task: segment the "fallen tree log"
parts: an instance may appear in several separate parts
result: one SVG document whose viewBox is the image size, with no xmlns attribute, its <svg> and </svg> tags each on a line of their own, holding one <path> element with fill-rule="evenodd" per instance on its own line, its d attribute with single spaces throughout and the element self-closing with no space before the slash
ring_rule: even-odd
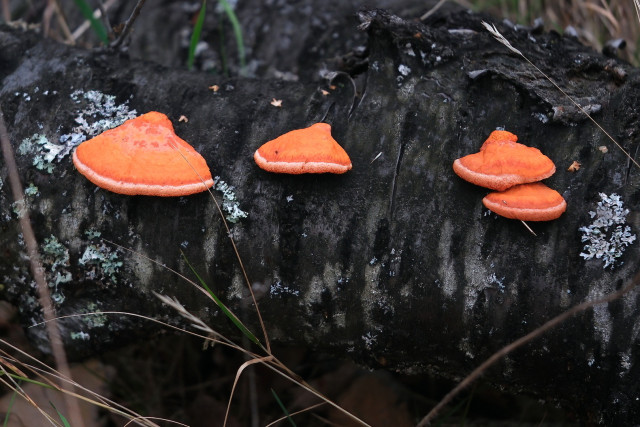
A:
<svg viewBox="0 0 640 427">
<path fill-rule="evenodd" d="M 189 262 L 211 289 L 261 337 L 242 271 L 216 208 L 207 193 L 181 198 L 128 197 L 99 189 L 74 170 L 69 153 L 82 139 L 144 111 L 162 111 L 172 119 L 177 132 L 205 157 L 218 183 L 216 195 L 223 206 L 271 340 L 307 345 L 367 364 L 407 372 L 433 372 L 455 380 L 497 350 L 574 305 L 621 288 L 637 273 L 638 243 L 632 238 L 640 225 L 640 169 L 621 150 L 637 155 L 640 73 L 626 63 L 594 52 L 565 36 L 499 27 L 509 41 L 586 109 L 622 146 L 618 148 L 539 72 L 484 31 L 481 17 L 463 11 L 433 16 L 426 24 L 403 20 L 378 9 L 360 13 L 361 29 L 368 35 L 367 51 L 358 51 L 358 66 L 327 74 L 324 81 L 301 82 L 251 78 L 223 78 L 136 61 L 116 52 L 80 50 L 3 27 L 0 33 L 0 98 L 59 316 L 110 310 L 135 312 L 181 324 L 180 316 L 157 301 L 152 292 L 174 296 L 189 310 L 224 335 L 237 336 L 232 324 L 197 290 L 151 260 L 193 278 Z M 514 392 L 527 392 L 559 402 L 583 420 L 625 424 L 638 417 L 638 294 L 635 290 L 618 300 L 577 315 L 506 358 L 485 375 L 490 382 Z M 535 237 L 520 222 L 495 216 L 481 206 L 488 191 L 463 181 L 452 172 L 453 159 L 475 152 L 497 126 L 518 134 L 521 142 L 538 148 L 555 162 L 558 172 L 544 182 L 564 195 L 569 208 L 557 221 L 531 224 Z M 251 159 L 255 149 L 282 133 L 320 121 L 331 123 L 333 136 L 350 154 L 354 169 L 343 175 L 278 175 L 261 171 Z M 1 159 L 0 269 L 5 297 L 18 305 L 25 326 L 42 320 L 16 219 L 24 207 L 14 205 Z M 60 320 L 69 353 L 79 357 L 140 338 L 151 330 L 137 318 L 101 315 Z M 43 327 L 28 328 L 35 343 L 47 348 Z M 135 250 L 135 255 L 101 239 Z"/>
</svg>

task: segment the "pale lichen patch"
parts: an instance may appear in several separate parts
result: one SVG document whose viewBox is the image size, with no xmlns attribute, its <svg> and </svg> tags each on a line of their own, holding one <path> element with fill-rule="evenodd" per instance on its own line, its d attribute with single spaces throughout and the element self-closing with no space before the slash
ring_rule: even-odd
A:
<svg viewBox="0 0 640 427">
<path fill-rule="evenodd" d="M 221 206 L 222 210 L 226 213 L 225 217 L 227 221 L 236 224 L 240 219 L 247 218 L 248 214 L 241 209 L 235 193 L 235 187 L 228 184 L 217 176 L 213 179 L 216 183 L 214 188 L 222 194 L 223 198 Z"/>
<path fill-rule="evenodd" d="M 120 260 L 118 250 L 106 245 L 104 242 L 100 242 L 87 245 L 78 263 L 82 266 L 91 268 L 86 269 L 85 274 L 86 278 L 93 281 L 102 277 L 108 278 L 113 284 L 117 283 L 117 275 L 124 263 Z M 99 233 L 95 230 L 89 230 L 84 233 L 90 240 L 99 238 Z"/>
<path fill-rule="evenodd" d="M 584 247 L 584 252 L 578 254 L 586 260 L 595 258 L 604 260 L 604 269 L 610 266 L 613 270 L 618 258 L 622 256 L 627 246 L 633 243 L 636 239 L 636 235 L 631 233 L 631 227 L 625 224 L 629 210 L 623 207 L 623 203 L 620 196 L 614 193 L 610 195 L 599 193 L 601 199 L 598 203 L 595 211 L 590 211 L 589 215 L 594 221 L 588 226 L 579 227 L 579 231 L 583 233 L 581 238 L 582 242 L 587 242 Z"/>
<path fill-rule="evenodd" d="M 42 247 L 42 262 L 46 272 L 48 285 L 52 288 L 51 298 L 55 302 L 59 304 L 63 302 L 65 297 L 62 291 L 59 287 L 60 284 L 69 283 L 72 279 L 72 274 L 66 269 L 70 266 L 69 255 L 69 250 L 54 236 L 52 235 L 44 240 Z"/>
</svg>

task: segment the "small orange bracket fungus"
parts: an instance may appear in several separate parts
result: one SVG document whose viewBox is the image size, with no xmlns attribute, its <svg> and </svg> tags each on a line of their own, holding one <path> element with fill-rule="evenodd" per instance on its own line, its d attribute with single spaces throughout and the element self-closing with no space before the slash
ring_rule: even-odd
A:
<svg viewBox="0 0 640 427">
<path fill-rule="evenodd" d="M 214 185 L 212 176 L 204 158 L 190 145 L 175 134 L 171 121 L 164 114 L 157 112 L 150 112 L 127 121 L 118 127 L 107 131 L 79 145 L 74 152 L 73 161 L 78 171 L 97 186 L 117 193 L 129 195 L 171 196 L 181 196 L 201 192 Z"/>
<path fill-rule="evenodd" d="M 254 154 L 254 160 L 260 168 L 270 172 L 294 174 L 313 173 L 331 173 L 342 174 L 353 168 L 348 153 L 331 137 L 331 126 L 326 123 L 317 123 L 307 128 L 291 131 L 262 145 Z"/>
<path fill-rule="evenodd" d="M 487 195 L 483 200 L 484 206 L 497 214 L 507 218 L 516 219 L 523 221 L 547 221 L 556 219 L 565 212 L 567 205 L 563 197 L 556 191 L 548 187 L 544 184 L 537 182 L 532 183 L 517 185 L 502 192 L 494 192 Z"/>
<path fill-rule="evenodd" d="M 468 155 L 454 161 L 453 168 L 456 174 L 467 181 L 477 185 L 496 190 L 501 191 L 518 184 L 534 182 L 544 179 L 554 174 L 556 169 L 554 163 L 537 149 L 516 142 L 518 136 L 506 131 L 494 131 L 485 142 L 478 153 Z"/>
</svg>

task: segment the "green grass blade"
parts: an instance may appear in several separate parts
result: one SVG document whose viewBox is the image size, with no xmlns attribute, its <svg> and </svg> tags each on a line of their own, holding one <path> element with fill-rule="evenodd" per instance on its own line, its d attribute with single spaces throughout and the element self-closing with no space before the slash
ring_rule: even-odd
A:
<svg viewBox="0 0 640 427">
<path fill-rule="evenodd" d="M 34 380 L 31 379 L 26 377 L 15 374 L 8 373 L 9 376 L 22 382 L 30 383 L 53 390 L 57 389 L 56 388 L 46 383 Z M 0 373 L 0 377 L 1 376 L 5 375 L 5 373 Z"/>
<path fill-rule="evenodd" d="M 208 286 L 205 281 L 201 278 L 194 268 L 189 262 L 185 255 L 181 252 L 183 258 L 200 283 L 213 299 L 214 301 L 223 312 L 234 324 L 246 337 L 259 346 L 263 349 L 265 348 L 262 345 L 252 332 L 245 327 L 242 323 L 226 306 L 213 292 Z"/>
<path fill-rule="evenodd" d="M 51 401 L 49 402 L 54 409 L 57 413 L 62 422 L 65 427 L 71 427 L 68 421 L 67 420 Z"/>
<path fill-rule="evenodd" d="M 103 44 L 108 45 L 109 43 L 109 39 L 105 28 L 101 21 L 97 20 L 93 15 L 93 10 L 85 0 L 73 0 L 81 12 L 84 18 L 89 21 L 92 28 L 94 32 Z"/>
<path fill-rule="evenodd" d="M 187 66 L 189 70 L 193 69 L 195 58 L 195 53 L 197 46 L 200 41 L 203 26 L 206 13 L 206 0 L 203 0 L 193 32 L 190 43 L 188 54 Z"/>
<path fill-rule="evenodd" d="M 3 427 L 7 427 L 9 422 L 10 415 L 16 398 L 18 394 L 17 390 L 15 390 L 12 395 L 7 408 L 3 425 Z"/>
<path fill-rule="evenodd" d="M 219 0 L 228 18 L 232 25 L 237 46 L 238 52 L 239 61 L 240 61 L 241 72 L 245 69 L 246 65 L 245 52 L 242 31 L 241 26 L 237 17 L 234 11 L 226 0 Z"/>
<path fill-rule="evenodd" d="M 284 405 L 278 396 L 273 388 L 271 388 L 271 391 L 276 401 L 284 413 L 286 417 L 289 422 L 293 427 L 297 427 L 296 423 L 295 423 L 291 417 L 289 412 Z"/>
</svg>

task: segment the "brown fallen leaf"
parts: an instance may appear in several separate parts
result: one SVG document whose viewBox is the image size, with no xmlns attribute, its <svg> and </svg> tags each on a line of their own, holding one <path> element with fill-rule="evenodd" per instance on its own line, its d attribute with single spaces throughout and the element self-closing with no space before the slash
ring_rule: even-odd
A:
<svg viewBox="0 0 640 427">
<path fill-rule="evenodd" d="M 573 163 L 569 166 L 567 170 L 571 172 L 575 172 L 579 170 L 581 166 L 581 163 L 577 161 L 573 161 Z"/>
</svg>

